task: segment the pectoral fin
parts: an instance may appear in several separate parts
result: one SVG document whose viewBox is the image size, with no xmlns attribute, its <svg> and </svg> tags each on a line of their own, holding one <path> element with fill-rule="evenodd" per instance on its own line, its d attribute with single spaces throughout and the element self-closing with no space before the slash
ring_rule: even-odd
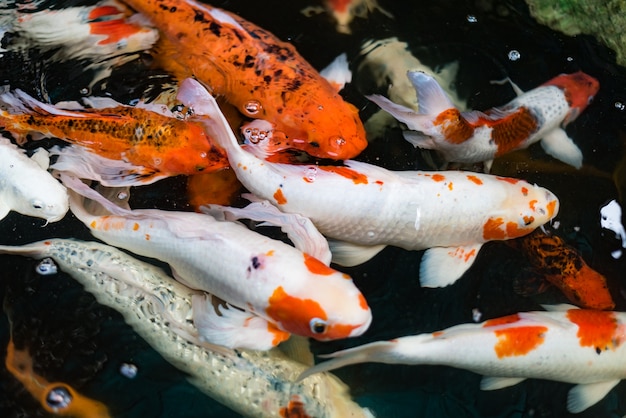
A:
<svg viewBox="0 0 626 418">
<path fill-rule="evenodd" d="M 372 258 L 385 248 L 385 245 L 379 245 L 369 246 L 361 245 L 340 241 L 329 240 L 328 242 L 332 255 L 332 262 L 345 267 L 350 267 L 362 264 L 366 262 Z"/>
<path fill-rule="evenodd" d="M 203 296 L 193 295 L 192 300 L 193 318 L 194 324 L 198 330 L 201 340 L 230 348 L 244 348 L 256 350 L 268 350 L 277 345 L 288 338 L 290 334 L 278 328 L 264 319 L 245 311 L 240 310 L 227 304 L 222 309 L 214 306 L 210 295 Z"/>
<path fill-rule="evenodd" d="M 455 247 L 434 247 L 426 250 L 422 258 L 420 266 L 420 284 L 424 287 L 442 287 L 450 285 L 457 281 L 471 266 L 475 260 L 482 244 Z"/>
<path fill-rule="evenodd" d="M 544 135 L 541 141 L 541 145 L 546 153 L 561 161 L 578 169 L 582 167 L 583 156 L 581 151 L 578 146 L 574 143 L 572 139 L 568 137 L 566 132 L 562 128 L 557 128 Z"/>
<path fill-rule="evenodd" d="M 0 200 L 0 219 L 4 219 L 8 214 L 11 210 L 11 209 L 4 201 Z"/>
<path fill-rule="evenodd" d="M 491 377 L 485 376 L 481 381 L 480 385 L 480 389 L 487 391 L 500 389 L 516 385 L 527 378 L 505 377 Z"/>
<path fill-rule="evenodd" d="M 595 404 L 604 398 L 608 393 L 612 389 L 621 381 L 618 379 L 601 382 L 586 384 L 580 384 L 575 386 L 569 391 L 567 401 L 567 410 L 572 413 L 577 413 L 581 412 Z"/>
</svg>

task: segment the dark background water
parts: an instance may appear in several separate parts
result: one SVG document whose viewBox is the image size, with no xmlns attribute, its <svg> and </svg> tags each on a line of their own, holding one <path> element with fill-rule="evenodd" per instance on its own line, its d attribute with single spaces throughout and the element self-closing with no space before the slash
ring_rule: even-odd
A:
<svg viewBox="0 0 626 418">
<path fill-rule="evenodd" d="M 612 198 L 621 202 L 624 179 L 612 175 L 624 162 L 626 113 L 614 105 L 626 102 L 626 69 L 615 65 L 614 54 L 589 36 L 566 37 L 534 22 L 523 1 L 445 1 L 431 2 L 381 1 L 381 5 L 395 16 L 393 20 L 375 11 L 368 20 L 354 20 L 351 35 L 338 34 L 329 14 L 307 18 L 299 12 L 314 0 L 291 1 L 213 1 L 213 5 L 233 11 L 293 44 L 319 70 L 344 51 L 355 61 L 362 41 L 395 36 L 408 43 L 417 57 L 433 67 L 459 59 L 460 68 L 455 87 L 471 108 L 482 109 L 504 104 L 515 97 L 511 87 L 491 85 L 490 81 L 508 76 L 524 90 L 531 89 L 562 72 L 584 71 L 600 80 L 601 89 L 593 104 L 566 130 L 584 152 L 585 167 L 578 172 L 548 158 L 538 146 L 495 163 L 493 172 L 526 179 L 548 188 L 561 199 L 559 234 L 580 249 L 588 263 L 606 276 L 619 311 L 626 305 L 623 295 L 624 260 L 611 258 L 610 252 L 620 244 L 610 232 L 600 229 L 598 210 Z M 30 348 L 39 372 L 49 380 L 69 382 L 84 394 L 104 402 L 115 417 L 224 417 L 237 416 L 201 393 L 135 334 L 114 310 L 98 305 L 69 275 L 39 276 L 34 272 L 35 261 L 20 257 L 0 256 L 0 296 L 12 318 L 15 341 Z M 556 290 L 532 297 L 516 294 L 513 284 L 526 263 L 520 254 L 500 243 L 486 244 L 472 269 L 457 283 L 445 289 L 421 289 L 417 280 L 421 253 L 388 248 L 365 265 L 345 270 L 352 275 L 368 300 L 375 316 L 370 330 L 361 338 L 313 345 L 314 353 L 325 353 L 371 341 L 436 330 L 472 320 L 472 311 L 477 308 L 485 319 L 525 310 L 541 309 L 539 303 L 567 302 Z M 367 364 L 343 368 L 336 372 L 350 387 L 358 402 L 373 409 L 378 417 L 566 417 L 565 400 L 571 385 L 531 379 L 513 387 L 493 392 L 479 391 L 480 376 L 462 370 L 432 366 L 396 366 Z M 0 82 L 13 88 L 19 87 L 41 97 L 45 93 L 54 101 L 78 98 L 93 75 L 82 70 L 84 62 L 53 63 L 35 49 L 19 53 L 5 53 L 0 62 Z M 62 222 L 44 226 L 44 222 L 12 213 L 0 223 L 0 244 L 19 244 L 50 237 L 92 238 L 86 229 L 69 214 Z M 420 153 L 402 139 L 400 129 L 392 129 L 357 158 L 395 169 L 422 169 Z M 0 371 L 0 417 L 46 416 L 36 402 L 5 369 Z M 134 205 L 186 210 L 184 179 L 174 178 L 134 191 Z M 133 63 L 114 73 L 106 90 L 120 101 L 129 101 L 151 82 L 150 76 L 160 72 Z M 626 384 L 621 383 L 602 401 L 577 417 L 620 417 L 626 414 Z M 344 90 L 345 97 L 360 108 L 364 119 L 378 109 L 363 97 L 373 83 L 361 74 Z M 135 379 L 124 378 L 118 371 L 123 362 L 134 363 L 140 371 Z M 0 315 L 0 347 L 5 347 L 9 339 L 8 316 Z M 43 2 L 39 7 L 68 7 L 92 2 Z M 519 50 L 520 59 L 512 62 L 507 56 L 510 50 Z M 468 21 L 468 14 L 477 18 L 475 23 Z"/>
</svg>

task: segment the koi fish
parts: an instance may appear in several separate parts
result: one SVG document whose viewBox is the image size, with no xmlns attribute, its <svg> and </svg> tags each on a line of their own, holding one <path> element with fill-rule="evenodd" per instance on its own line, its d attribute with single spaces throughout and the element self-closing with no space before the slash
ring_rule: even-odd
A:
<svg viewBox="0 0 626 418">
<path fill-rule="evenodd" d="M 49 414 L 67 417 L 82 418 L 107 418 L 111 417 L 106 406 L 100 402 L 89 398 L 81 394 L 69 385 L 62 382 L 50 382 L 34 371 L 34 363 L 28 349 L 17 349 L 11 339 L 7 347 L 7 353 L 5 363 L 6 368 L 40 404 Z"/>
<path fill-rule="evenodd" d="M 510 240 L 506 243 L 522 251 L 532 268 L 541 276 L 550 283 L 560 289 L 571 302 L 578 306 L 589 309 L 608 310 L 615 308 L 615 304 L 607 286 L 606 278 L 587 264 L 577 250 L 564 242 L 559 236 L 552 234 L 547 234 L 539 228 L 530 234 L 515 240 Z"/>
<path fill-rule="evenodd" d="M 241 347 L 266 350 L 287 339 L 291 333 L 314 338 L 323 341 L 361 335 L 371 323 L 371 312 L 364 298 L 349 276 L 332 269 L 324 262 L 281 241 L 271 239 L 253 231 L 238 222 L 221 221 L 207 214 L 153 210 L 131 210 L 116 206 L 79 180 L 62 172 L 61 179 L 70 190 L 70 207 L 74 215 L 88 227 L 93 235 L 107 243 L 143 256 L 155 258 L 169 264 L 176 279 L 189 287 L 206 291 L 226 302 L 226 308 L 215 311 L 212 296 L 194 298 L 194 323 L 205 341 L 232 348 Z M 104 213 L 100 215 L 90 213 L 88 207 Z M 309 239 L 325 241 L 322 235 Z M 80 194 L 88 198 L 87 207 Z M 255 220 L 257 213 L 247 218 Z"/>
<path fill-rule="evenodd" d="M 107 98 L 91 98 L 86 101 L 105 106 L 97 109 L 86 109 L 76 102 L 66 102 L 53 106 L 38 101 L 20 90 L 0 95 L 0 100 L 9 110 L 0 112 L 0 126 L 14 134 L 18 143 L 23 144 L 30 133 L 54 137 L 70 142 L 73 146 L 53 149 L 53 154 L 63 156 L 54 168 L 61 170 L 71 167 L 74 172 L 82 172 L 85 177 L 102 181 L 109 185 L 148 184 L 164 177 L 178 175 L 190 175 L 222 169 L 229 165 L 224 150 L 213 144 L 200 125 L 178 119 L 168 109 L 158 105 L 143 104 L 136 106 L 126 106 Z"/>
<path fill-rule="evenodd" d="M 69 209 L 67 189 L 47 172 L 47 157 L 41 157 L 47 151 L 41 150 L 31 158 L 27 157 L 23 150 L 14 145 L 9 139 L 0 136 L 0 219 L 5 218 L 10 211 L 15 211 L 21 214 L 44 219 L 47 223 L 60 221 Z"/>
<path fill-rule="evenodd" d="M 113 68 L 136 59 L 139 53 L 149 49 L 155 44 L 159 36 L 157 30 L 146 25 L 124 5 L 113 0 L 104 0 L 95 5 L 78 7 L 66 7 L 52 10 L 48 9 L 16 13 L 7 23 L 4 35 L 1 40 L 5 50 L 17 51 L 35 48 L 50 53 L 49 59 L 54 62 L 63 62 L 71 60 L 80 60 L 85 63 L 84 69 L 96 72 L 91 85 L 109 76 Z"/>
<path fill-rule="evenodd" d="M 460 112 L 433 78 L 421 72 L 409 71 L 408 76 L 418 93 L 419 113 L 377 94 L 367 97 L 407 126 L 409 130 L 404 133 L 405 139 L 417 147 L 437 150 L 447 162 L 468 163 L 490 162 L 494 158 L 515 150 L 525 148 L 540 140 L 544 150 L 551 156 L 577 168 L 582 166 L 583 156 L 580 150 L 563 128 L 575 119 L 589 104 L 599 89 L 599 84 L 596 79 L 580 71 L 572 74 L 562 74 L 550 80 L 539 87 L 525 93 L 518 91 L 519 96 L 505 106 L 491 109 L 483 113 L 478 111 Z"/>
<path fill-rule="evenodd" d="M 339 166 L 278 164 L 265 161 L 242 148 L 221 114 L 214 99 L 200 84 L 190 78 L 181 83 L 178 99 L 193 110 L 195 120 L 203 121 L 207 129 L 227 151 L 231 166 L 242 184 L 253 194 L 274 204 L 283 212 L 299 214 L 310 219 L 322 234 L 332 239 L 344 241 L 331 243 L 334 262 L 343 265 L 357 265 L 372 257 L 388 244 L 410 250 L 428 249 L 422 259 L 420 279 L 423 286 L 443 286 L 453 283 L 470 267 L 484 242 L 495 240 L 504 240 L 526 235 L 555 216 L 558 210 L 558 199 L 547 189 L 520 180 L 467 172 L 448 172 L 392 171 L 362 162 L 347 160 Z M 246 148 L 256 151 L 257 144 Z M 310 196 L 316 196 L 314 203 Z"/>
<path fill-rule="evenodd" d="M 305 365 L 285 356 L 279 348 L 266 351 L 243 350 L 238 353 L 200 341 L 197 329 L 189 319 L 192 315 L 192 297 L 203 296 L 203 292 L 190 289 L 170 277 L 160 268 L 139 260 L 116 248 L 97 242 L 55 238 L 19 246 L 0 246 L 0 252 L 32 257 L 38 259 L 54 258 L 53 264 L 68 273 L 101 303 L 118 311 L 129 325 L 167 361 L 189 376 L 190 382 L 204 393 L 244 416 L 271 418 L 279 416 L 281 411 L 289 411 L 295 403 L 299 403 L 308 415 L 318 417 L 342 418 L 347 416 L 357 418 L 371 418 L 371 414 L 352 400 L 344 383 L 329 375 L 318 375 L 304 382 L 292 383 L 295 377 L 306 369 Z"/>
<path fill-rule="evenodd" d="M 621 242 L 621 248 L 614 251 L 611 254 L 613 258 L 618 259 L 623 255 L 623 249 L 626 249 L 626 230 L 623 225 L 622 220 L 622 210 L 620 204 L 615 200 L 611 200 L 600 209 L 600 224 L 602 228 L 610 231 L 614 234 L 616 239 Z"/>
<path fill-rule="evenodd" d="M 315 373 L 326 371 L 352 364 L 367 362 L 419 365 L 443 365 L 465 369 L 486 376 L 481 383 L 481 390 L 494 390 L 512 386 L 528 378 L 544 379 L 577 384 L 568 394 L 567 409 L 573 413 L 581 412 L 603 399 L 610 390 L 626 377 L 626 373 L 620 365 L 626 360 L 626 313 L 619 312 L 573 309 L 565 309 L 568 305 L 563 306 L 557 305 L 554 311 L 523 312 L 489 320 L 479 324 L 471 323 L 459 325 L 440 331 L 367 344 L 327 355 L 332 360 L 316 365 L 298 378 L 303 379 Z"/>
<path fill-rule="evenodd" d="M 269 147 L 273 153 L 292 148 L 304 151 L 315 157 L 342 159 L 356 157 L 367 145 L 364 129 L 356 108 L 341 97 L 333 86 L 325 79 L 288 43 L 283 42 L 270 33 L 232 13 L 190 0 L 125 0 L 126 4 L 145 16 L 163 33 L 155 58 L 160 66 L 180 79 L 193 76 L 209 88 L 213 94 L 223 96 L 243 114 L 249 118 L 266 121 L 273 128 Z"/>
<path fill-rule="evenodd" d="M 336 30 L 340 33 L 347 34 L 351 34 L 350 23 L 357 17 L 363 19 L 367 18 L 369 14 L 376 10 L 389 18 L 393 18 L 392 14 L 381 7 L 376 0 L 324 0 L 324 7 L 309 6 L 301 10 L 301 13 L 308 17 L 323 13 L 330 13 L 337 22 Z"/>
</svg>

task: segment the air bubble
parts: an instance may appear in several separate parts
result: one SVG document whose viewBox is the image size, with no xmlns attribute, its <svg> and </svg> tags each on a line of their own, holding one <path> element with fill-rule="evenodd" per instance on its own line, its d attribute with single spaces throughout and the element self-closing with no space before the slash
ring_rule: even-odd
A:
<svg viewBox="0 0 626 418">
<path fill-rule="evenodd" d="M 127 378 L 132 379 L 136 377 L 138 372 L 138 368 L 136 365 L 128 363 L 123 363 L 120 367 L 120 372 L 123 376 Z"/>
<path fill-rule="evenodd" d="M 508 56 L 509 60 L 514 61 L 516 61 L 520 59 L 521 57 L 521 55 L 519 51 L 517 50 L 511 50 L 510 52 L 509 50 Z"/>
<path fill-rule="evenodd" d="M 250 101 L 249 101 L 244 105 L 244 109 L 246 113 L 250 115 L 254 115 L 258 113 L 261 109 L 261 105 L 258 101 L 252 100 Z"/>
<path fill-rule="evenodd" d="M 477 23 L 478 21 L 477 17 L 474 15 L 468 14 L 466 17 L 467 22 L 472 23 Z"/>
<path fill-rule="evenodd" d="M 482 317 L 482 312 L 477 308 L 473 308 L 472 311 L 472 318 L 474 322 L 480 322 L 480 321 Z"/>
<path fill-rule="evenodd" d="M 122 191 L 117 194 L 117 199 L 120 200 L 124 200 L 128 198 L 129 194 L 127 192 L 123 191 Z"/>
<path fill-rule="evenodd" d="M 626 104 L 625 104 L 622 102 L 618 101 L 614 103 L 614 107 L 618 110 L 623 111 L 626 109 Z"/>
<path fill-rule="evenodd" d="M 305 176 L 306 180 L 310 182 L 314 182 L 316 178 L 317 174 L 317 168 L 315 167 L 308 167 L 306 171 Z"/>
<path fill-rule="evenodd" d="M 57 273 L 58 271 L 57 265 L 55 263 L 51 258 L 45 258 L 37 265 L 35 269 L 38 274 L 43 275 L 52 275 Z"/>
<path fill-rule="evenodd" d="M 68 407 L 72 401 L 72 397 L 69 391 L 66 387 L 62 386 L 58 386 L 51 388 L 45 399 L 46 403 L 52 410 L 56 411 L 64 409 Z"/>
</svg>

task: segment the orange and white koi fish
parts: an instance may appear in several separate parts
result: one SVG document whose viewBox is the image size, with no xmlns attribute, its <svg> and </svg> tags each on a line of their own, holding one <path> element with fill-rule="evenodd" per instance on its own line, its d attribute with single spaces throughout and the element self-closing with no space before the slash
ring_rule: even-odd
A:
<svg viewBox="0 0 626 418">
<path fill-rule="evenodd" d="M 28 349 L 17 349 L 12 339 L 8 343 L 5 364 L 7 369 L 39 403 L 47 413 L 64 417 L 85 418 L 109 418 L 110 415 L 106 406 L 100 402 L 86 397 L 67 384 L 60 382 L 50 382 L 35 372 L 33 361 Z"/>
<path fill-rule="evenodd" d="M 437 150 L 447 162 L 467 163 L 490 162 L 494 158 L 514 150 L 525 148 L 540 140 L 545 153 L 579 169 L 582 165 L 583 154 L 563 128 L 575 119 L 589 104 L 599 89 L 599 82 L 594 78 L 580 71 L 572 74 L 562 74 L 550 80 L 539 87 L 524 93 L 518 92 L 519 96 L 505 106 L 491 109 L 483 113 L 478 111 L 460 112 L 452 103 L 444 91 L 433 78 L 421 72 L 407 72 L 417 92 L 419 105 L 419 112 L 394 103 L 382 96 L 374 95 L 368 97 L 400 121 L 406 124 L 409 130 L 404 133 L 405 139 L 417 147 Z"/>
<path fill-rule="evenodd" d="M 222 169 L 228 166 L 228 161 L 223 150 L 212 142 L 200 125 L 178 119 L 167 109 L 162 106 L 142 103 L 136 106 L 127 106 L 106 98 L 86 99 L 103 106 L 96 109 L 86 109 L 76 102 L 66 102 L 54 106 L 40 102 L 20 90 L 0 95 L 0 102 L 10 110 L 0 112 L 0 126 L 14 134 L 19 143 L 24 143 L 29 133 L 58 138 L 70 142 L 73 146 L 53 149 L 53 153 L 63 156 L 53 168 L 66 170 L 71 168 L 74 173 L 83 173 L 84 177 L 98 180 L 110 185 L 147 184 L 167 176 L 195 174 Z"/>
<path fill-rule="evenodd" d="M 271 239 L 253 231 L 238 222 L 222 221 L 206 214 L 155 210 L 132 210 L 118 207 L 74 177 L 61 173 L 64 184 L 76 192 L 70 192 L 70 207 L 75 216 L 89 228 L 93 235 L 107 243 L 143 256 L 155 258 L 169 264 L 175 277 L 190 288 L 203 290 L 227 302 L 227 307 L 219 312 L 213 307 L 212 298 L 195 297 L 193 309 L 194 323 L 205 341 L 232 348 L 268 349 L 287 339 L 291 333 L 321 340 L 341 339 L 362 334 L 371 323 L 371 312 L 364 298 L 348 275 L 336 271 L 320 260 L 281 241 Z M 101 216 L 90 213 L 77 192 L 89 198 L 88 205 L 100 204 L 106 214 Z M 258 213 L 247 217 L 255 220 Z M 320 235 L 315 239 L 325 241 Z"/>
<path fill-rule="evenodd" d="M 608 289 L 606 278 L 588 265 L 576 249 L 565 243 L 563 239 L 554 234 L 547 234 L 538 228 L 530 234 L 515 240 L 510 240 L 506 243 L 518 249 L 524 254 L 533 269 L 537 274 L 562 291 L 573 304 L 588 309 L 609 310 L 615 308 L 615 303 Z"/>
<path fill-rule="evenodd" d="M 376 10 L 389 18 L 393 18 L 392 14 L 381 7 L 376 0 L 324 0 L 324 7 L 309 6 L 301 10 L 301 13 L 308 17 L 325 12 L 331 14 L 337 23 L 336 29 L 339 33 L 350 34 L 351 32 L 350 25 L 355 17 L 363 19 L 367 18 L 369 14 Z"/>
<path fill-rule="evenodd" d="M 626 360 L 626 313 L 606 311 L 567 309 L 570 305 L 557 305 L 554 311 L 523 312 L 499 318 L 491 319 L 479 324 L 471 323 L 459 325 L 440 331 L 367 344 L 328 355 L 332 360 L 316 365 L 299 378 L 304 378 L 312 374 L 358 363 L 373 362 L 392 364 L 433 365 L 443 365 L 465 369 L 486 376 L 481 383 L 481 390 L 494 390 L 514 385 L 528 378 L 544 379 L 577 384 L 568 394 L 567 409 L 574 413 L 581 412 L 598 402 L 626 376 L 626 372 L 622 366 Z"/>
<path fill-rule="evenodd" d="M 84 69 L 96 72 L 91 84 L 109 76 L 113 67 L 119 66 L 137 58 L 139 53 L 149 49 L 155 44 L 158 38 L 158 31 L 145 25 L 138 16 L 134 14 L 124 5 L 113 0 L 105 0 L 90 6 L 60 8 L 52 10 L 48 9 L 16 13 L 4 27 L 4 33 L 10 33 L 11 36 L 3 36 L 2 43 L 4 50 L 17 51 L 35 48 L 41 51 L 50 51 L 50 61 L 61 62 L 71 60 L 80 60 L 86 62 Z"/>
<path fill-rule="evenodd" d="M 316 157 L 339 159 L 351 158 L 359 154 L 367 145 L 364 129 L 356 108 L 341 97 L 333 86 L 316 71 L 289 43 L 283 42 L 270 33 L 232 13 L 191 0 L 125 0 L 126 4 L 147 17 L 163 34 L 155 58 L 161 66 L 180 80 L 192 76 L 199 80 L 217 96 L 223 96 L 245 116 L 266 121 L 272 128 L 270 148 L 272 152 L 293 148 L 304 151 Z"/>
<path fill-rule="evenodd" d="M 227 151 L 231 166 L 244 186 L 258 197 L 269 201 L 285 212 L 299 214 L 310 219 L 321 233 L 330 238 L 345 242 L 333 244 L 333 261 L 343 265 L 356 265 L 370 258 L 389 244 L 409 250 L 428 250 L 422 259 L 420 280 L 424 286 L 443 286 L 454 282 L 470 267 L 483 243 L 493 240 L 504 240 L 525 235 L 552 219 L 558 211 L 558 199 L 548 190 L 521 180 L 467 172 L 431 172 L 411 171 L 395 172 L 361 162 L 349 160 L 338 166 L 278 164 L 265 161 L 240 147 L 235 136 L 226 123 L 211 95 L 196 80 L 186 79 L 181 84 L 178 99 L 193 110 L 196 118 L 204 122 L 208 130 Z"/>
<path fill-rule="evenodd" d="M 11 210 L 24 215 L 41 218 L 49 222 L 55 222 L 61 220 L 69 209 L 68 194 L 66 188 L 47 171 L 48 156 L 41 156 L 47 152 L 41 148 L 32 158 L 27 157 L 24 151 L 15 145 L 7 138 L 0 136 L 0 219 L 5 218 Z"/>
</svg>

